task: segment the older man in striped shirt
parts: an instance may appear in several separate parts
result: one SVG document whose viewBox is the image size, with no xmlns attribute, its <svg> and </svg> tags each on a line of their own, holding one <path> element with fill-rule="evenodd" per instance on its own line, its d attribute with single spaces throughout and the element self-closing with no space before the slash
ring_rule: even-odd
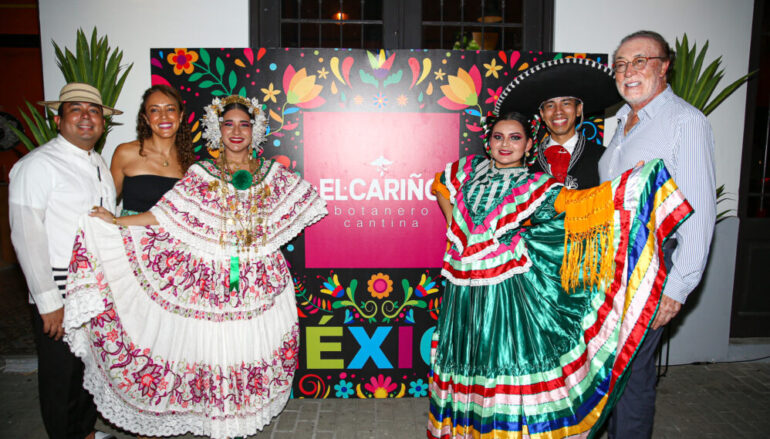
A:
<svg viewBox="0 0 770 439">
<path fill-rule="evenodd" d="M 682 225 L 675 235 L 675 243 L 664 250 L 669 274 L 657 315 L 632 365 L 626 389 L 617 404 L 609 424 L 609 438 L 649 438 L 652 434 L 654 413 L 656 376 L 654 354 L 661 337 L 662 329 L 680 310 L 688 295 L 699 283 L 706 264 L 715 221 L 716 203 L 715 194 L 714 140 L 710 124 L 701 112 L 674 94 L 666 79 L 666 74 L 671 62 L 671 50 L 664 38 L 655 32 L 639 31 L 624 38 L 614 54 L 615 81 L 618 91 L 627 103 L 617 112 L 618 125 L 614 136 L 599 162 L 599 176 L 602 181 L 611 180 L 639 162 L 661 158 L 677 184 L 694 209 L 694 215 Z"/>
</svg>

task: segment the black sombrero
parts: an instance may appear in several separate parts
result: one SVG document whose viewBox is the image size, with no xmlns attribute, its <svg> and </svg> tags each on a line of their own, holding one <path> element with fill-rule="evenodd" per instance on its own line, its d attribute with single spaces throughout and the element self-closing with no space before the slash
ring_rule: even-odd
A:
<svg viewBox="0 0 770 439">
<path fill-rule="evenodd" d="M 529 115 L 538 114 L 540 103 L 553 97 L 572 96 L 582 99 L 584 114 L 596 113 L 621 101 L 615 85 L 613 71 L 610 67 L 589 59 L 581 58 L 562 58 L 541 63 L 519 74 L 504 90 L 497 101 L 494 111 L 497 116 L 514 110 Z"/>
</svg>

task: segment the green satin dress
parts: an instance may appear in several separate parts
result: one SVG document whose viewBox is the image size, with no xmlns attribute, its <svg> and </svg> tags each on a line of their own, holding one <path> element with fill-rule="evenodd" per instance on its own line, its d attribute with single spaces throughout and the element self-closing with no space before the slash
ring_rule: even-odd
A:
<svg viewBox="0 0 770 439">
<path fill-rule="evenodd" d="M 563 186 L 545 173 L 530 174 L 526 168 L 495 169 L 485 157 L 470 156 L 449 164 L 441 178 L 454 206 L 452 222 L 447 234 L 450 245 L 445 255 L 442 275 L 447 279 L 439 321 L 433 337 L 432 353 L 431 400 L 428 429 L 429 438 L 521 438 L 589 437 L 606 414 L 623 385 L 624 372 L 655 314 L 665 279 L 665 268 L 662 263 L 662 243 L 692 211 L 660 162 L 654 162 L 635 172 L 628 172 L 612 183 L 612 202 L 616 210 L 613 226 L 614 281 L 602 288 L 581 287 L 565 292 L 561 285 L 560 271 L 565 250 L 565 213 L 558 213 L 553 205 Z"/>
</svg>

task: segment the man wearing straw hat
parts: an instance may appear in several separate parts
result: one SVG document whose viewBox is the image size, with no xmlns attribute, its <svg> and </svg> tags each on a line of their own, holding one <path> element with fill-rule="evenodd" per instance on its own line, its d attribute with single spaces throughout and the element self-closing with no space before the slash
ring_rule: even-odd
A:
<svg viewBox="0 0 770 439">
<path fill-rule="evenodd" d="M 94 148 L 105 130 L 104 115 L 122 114 L 117 110 L 103 105 L 99 91 L 91 85 L 71 82 L 61 89 L 59 100 L 40 102 L 58 114 L 54 118 L 59 130 L 58 136 L 20 159 L 11 170 L 9 192 L 9 214 L 12 232 L 11 238 L 27 282 L 31 303 L 35 304 L 34 330 L 37 347 L 39 392 L 42 417 L 49 437 L 57 439 L 107 438 L 113 436 L 94 431 L 96 409 L 90 394 L 83 387 L 83 363 L 70 351 L 63 339 L 63 295 L 79 218 L 94 206 L 102 206 L 114 212 L 116 194 L 109 168 Z"/>
<path fill-rule="evenodd" d="M 514 110 L 529 115 L 539 115 L 547 128 L 548 136 L 540 140 L 540 132 L 533 133 L 533 138 L 543 147 L 533 146 L 530 172 L 545 172 L 551 174 L 568 188 L 581 189 L 597 186 L 599 182 L 597 164 L 604 151 L 603 147 L 586 139 L 583 135 L 577 132 L 585 113 L 590 114 L 599 112 L 621 101 L 615 86 L 611 68 L 589 59 L 581 58 L 562 58 L 541 63 L 519 74 L 505 89 L 496 103 L 495 114 L 502 115 Z M 535 131 L 539 131 L 540 122 L 536 120 Z"/>
</svg>

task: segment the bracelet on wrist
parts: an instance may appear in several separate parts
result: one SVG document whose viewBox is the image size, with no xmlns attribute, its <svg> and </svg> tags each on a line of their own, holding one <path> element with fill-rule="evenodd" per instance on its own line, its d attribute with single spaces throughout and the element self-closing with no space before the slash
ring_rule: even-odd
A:
<svg viewBox="0 0 770 439">
<path fill-rule="evenodd" d="M 113 216 L 112 223 L 115 225 L 119 225 L 117 221 L 117 217 Z"/>
</svg>

